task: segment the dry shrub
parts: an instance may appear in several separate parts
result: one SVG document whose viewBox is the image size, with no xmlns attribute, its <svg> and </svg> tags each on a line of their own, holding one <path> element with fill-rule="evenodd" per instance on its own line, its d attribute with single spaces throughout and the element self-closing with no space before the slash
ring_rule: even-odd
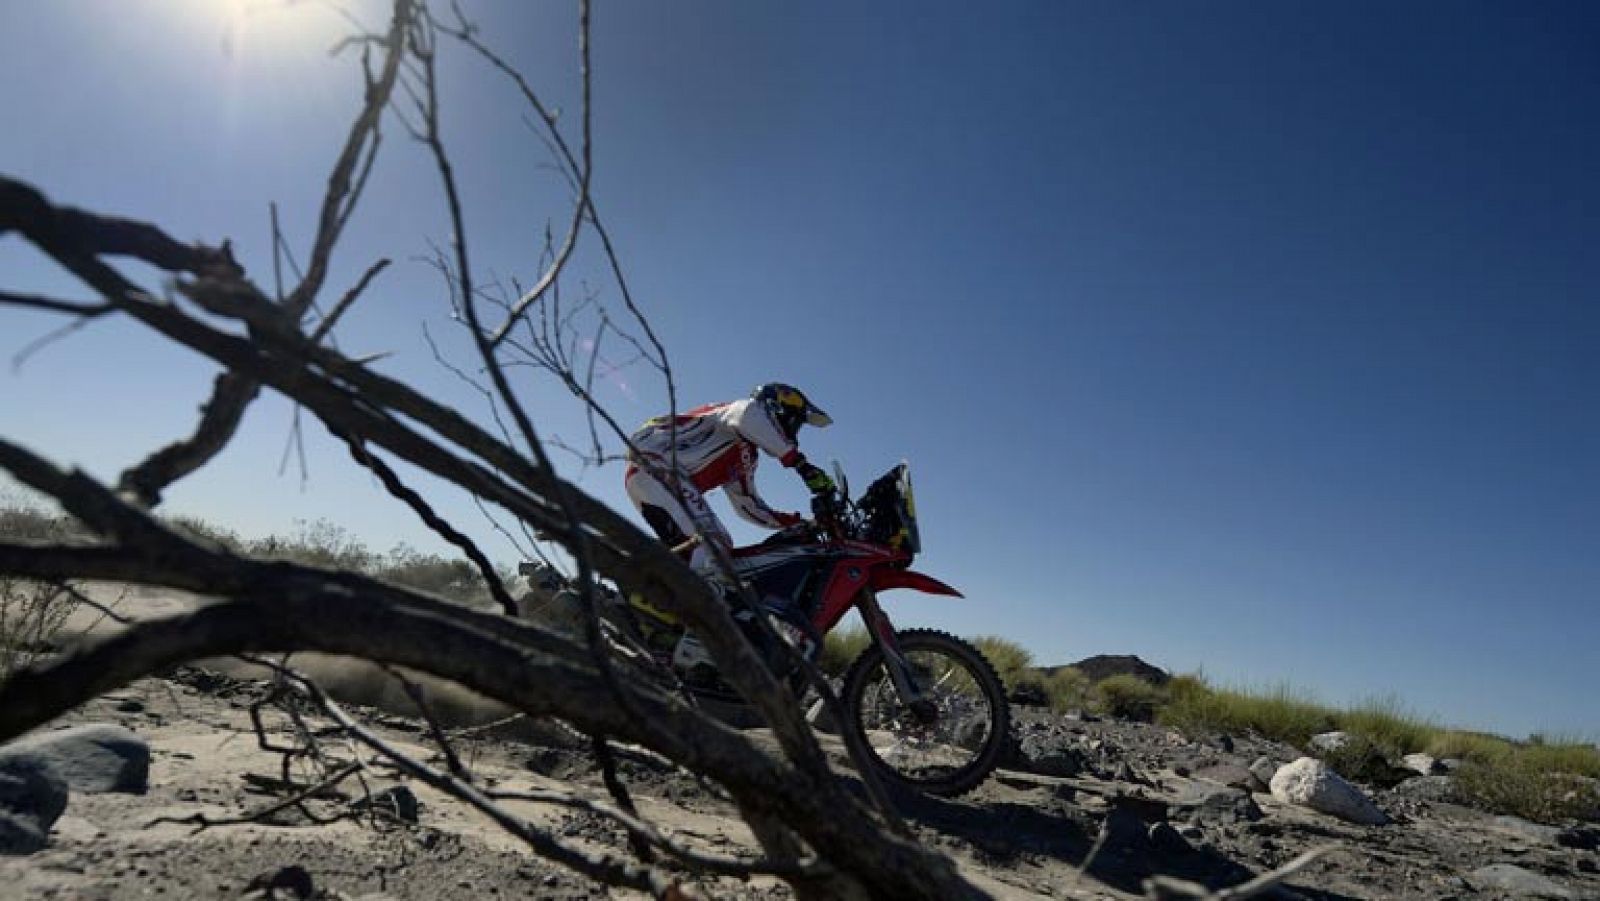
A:
<svg viewBox="0 0 1600 901">
<path fill-rule="evenodd" d="M 0 678 L 29 665 L 39 657 L 56 649 L 58 635 L 76 606 L 76 599 L 56 586 L 30 580 L 0 577 Z"/>
<path fill-rule="evenodd" d="M 26 579 L 0 577 L 0 678 L 30 664 L 41 655 L 55 651 L 58 635 L 77 604 L 74 598 L 56 586 Z M 83 530 L 70 518 L 52 514 L 19 493 L 7 492 L 0 500 L 0 540 L 21 544 L 76 543 L 84 538 Z"/>
<path fill-rule="evenodd" d="M 341 569 L 371 574 L 379 558 L 359 539 L 347 530 L 326 520 L 319 519 L 313 522 L 297 521 L 295 534 L 285 537 L 276 535 L 249 543 L 245 551 L 252 556 L 267 559 L 282 560 L 325 569 Z"/>
</svg>

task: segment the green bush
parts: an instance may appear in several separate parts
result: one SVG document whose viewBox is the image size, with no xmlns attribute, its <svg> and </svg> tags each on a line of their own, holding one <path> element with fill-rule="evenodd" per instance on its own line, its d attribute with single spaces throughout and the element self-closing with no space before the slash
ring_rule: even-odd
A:
<svg viewBox="0 0 1600 901">
<path fill-rule="evenodd" d="M 870 636 L 863 626 L 858 625 L 842 628 L 835 628 L 825 636 L 823 649 L 817 663 L 829 676 L 842 677 L 850 664 L 866 647 L 870 641 Z"/>
<path fill-rule="evenodd" d="M 968 640 L 979 650 L 992 666 L 1006 687 L 1008 693 L 1014 692 L 1023 681 L 1027 673 L 1033 672 L 1032 667 L 1033 660 L 1031 652 L 1014 641 L 993 635 L 981 635 Z"/>
<path fill-rule="evenodd" d="M 1122 719 L 1145 721 L 1153 720 L 1157 709 L 1166 698 L 1162 689 L 1131 674 L 1117 674 L 1095 683 L 1091 691 L 1091 696 L 1097 710 L 1106 715 Z"/>
<path fill-rule="evenodd" d="M 1015 673 L 1011 682 L 1008 686 L 1008 690 L 1014 700 L 1019 698 L 1027 700 L 1038 699 L 1044 702 L 1048 702 L 1047 676 L 1036 668 L 1026 668 Z"/>
<path fill-rule="evenodd" d="M 1086 675 L 1072 667 L 1062 667 L 1044 679 L 1044 693 L 1048 697 L 1051 710 L 1058 712 L 1073 710 L 1083 710 L 1089 706 L 1091 685 Z"/>
</svg>

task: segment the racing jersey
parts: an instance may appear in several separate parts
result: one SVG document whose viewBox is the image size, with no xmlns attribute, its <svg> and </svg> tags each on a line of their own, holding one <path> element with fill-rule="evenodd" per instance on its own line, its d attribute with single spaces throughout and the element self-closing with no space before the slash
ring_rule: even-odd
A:
<svg viewBox="0 0 1600 901">
<path fill-rule="evenodd" d="M 748 521 L 767 528 L 784 528 L 802 519 L 794 514 L 779 512 L 767 505 L 755 490 L 754 476 L 762 451 L 778 459 L 782 465 L 792 467 L 802 459 L 796 443 L 785 434 L 760 404 L 750 398 L 703 406 L 674 417 L 658 417 L 645 423 L 632 437 L 633 455 L 645 457 L 664 469 L 672 465 L 675 447 L 678 471 L 701 493 L 723 487 L 736 513 Z"/>
</svg>

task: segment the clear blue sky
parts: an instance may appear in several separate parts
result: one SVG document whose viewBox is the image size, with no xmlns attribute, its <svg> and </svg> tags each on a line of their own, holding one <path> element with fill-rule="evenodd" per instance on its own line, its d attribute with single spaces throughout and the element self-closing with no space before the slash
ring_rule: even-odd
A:
<svg viewBox="0 0 1600 901">
<path fill-rule="evenodd" d="M 966 602 L 904 596 L 890 606 L 900 621 L 1012 636 L 1049 664 L 1095 653 L 1127 653 L 1238 685 L 1288 681 L 1339 704 L 1391 692 L 1440 721 L 1512 732 L 1600 733 L 1600 253 L 1600 6 L 1588 3 L 600 3 L 594 14 L 596 192 L 640 297 L 669 344 L 686 402 L 727 399 L 773 377 L 803 385 L 838 423 L 803 439 L 812 457 L 839 457 L 859 479 L 910 458 L 928 545 L 920 567 L 966 590 Z M 60 200 L 152 219 L 182 238 L 228 238 L 267 282 L 267 203 L 277 201 L 302 257 L 322 181 L 358 96 L 351 59 L 326 56 L 340 22 L 317 3 L 243 17 L 227 2 L 67 0 L 0 5 L 0 170 L 35 182 Z M 120 322 L 99 323 L 0 377 L 3 432 L 106 477 L 189 427 L 212 369 Z M 419 321 L 465 359 L 436 280 L 414 257 L 448 232 L 423 154 L 390 123 L 371 198 L 337 261 L 336 292 L 380 253 L 397 261 L 341 332 L 341 345 L 481 416 L 482 404 L 431 360 Z M 565 193 L 507 89 L 463 57 L 444 69 L 454 152 L 465 178 L 475 258 L 484 270 L 530 277 L 541 228 L 565 220 Z M 310 484 L 277 472 L 291 410 L 275 398 L 259 405 L 228 457 L 172 494 L 172 506 L 259 533 L 326 516 L 384 545 L 428 537 L 312 427 Z M 575 119 L 575 13 L 564 4 L 475 4 L 484 33 Z M 72 292 L 60 276 L 10 238 L 0 244 L 6 286 Z M 660 385 L 636 368 L 606 394 L 627 423 L 659 412 Z M 556 386 L 527 376 L 524 386 L 550 432 L 577 439 L 582 429 Z M 0 352 L 7 356 L 58 323 L 45 315 L 0 310 Z M 762 485 L 780 505 L 803 503 L 794 479 L 770 466 Z M 583 473 L 584 486 L 620 506 L 619 472 Z M 575 271 L 614 303 L 588 244 Z M 505 556 L 470 505 L 453 498 L 446 506 Z M 380 2 L 355 8 L 379 22 Z"/>
</svg>

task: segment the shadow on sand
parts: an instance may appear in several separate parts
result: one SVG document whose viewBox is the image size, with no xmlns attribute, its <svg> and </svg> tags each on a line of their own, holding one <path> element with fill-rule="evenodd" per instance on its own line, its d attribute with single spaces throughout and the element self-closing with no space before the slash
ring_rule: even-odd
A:
<svg viewBox="0 0 1600 901">
<path fill-rule="evenodd" d="M 895 804 L 910 823 L 968 843 L 976 854 L 1004 865 L 1026 857 L 1049 857 L 1079 869 L 1090 854 L 1102 829 L 1108 830 L 1107 839 L 1084 872 L 1084 877 L 1129 894 L 1142 894 L 1142 880 L 1157 874 L 1199 883 L 1215 889 L 1240 884 L 1259 873 L 1213 850 L 1194 847 L 1172 833 L 1166 840 L 1149 836 L 1149 824 L 1127 810 L 1115 809 L 1103 818 L 1075 808 L 1069 800 L 1051 799 L 1039 804 L 949 799 L 900 792 L 895 794 Z M 1275 896 L 1330 901 L 1353 901 L 1352 897 L 1290 883 Z"/>
</svg>

